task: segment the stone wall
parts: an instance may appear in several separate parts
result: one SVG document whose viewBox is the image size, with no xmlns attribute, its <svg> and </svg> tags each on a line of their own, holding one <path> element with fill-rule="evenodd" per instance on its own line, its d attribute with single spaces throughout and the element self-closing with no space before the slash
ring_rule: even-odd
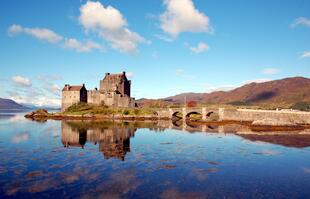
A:
<svg viewBox="0 0 310 199">
<path fill-rule="evenodd" d="M 87 92 L 87 96 L 88 100 L 87 103 L 98 105 L 104 104 L 108 106 L 121 107 L 133 107 L 135 106 L 135 102 L 134 98 L 132 98 L 125 96 L 120 95 L 122 94 L 110 93 L 101 93 L 100 91 L 96 90 L 91 90 Z"/>
<path fill-rule="evenodd" d="M 91 90 L 87 91 L 87 103 L 99 105 L 101 103 L 100 98 L 100 92 L 97 90 Z"/>
<path fill-rule="evenodd" d="M 72 105 L 80 102 L 80 91 L 62 91 L 62 111 L 64 111 L 69 107 Z"/>
<path fill-rule="evenodd" d="M 295 111 L 283 110 L 278 111 L 272 110 L 261 110 L 239 109 L 233 110 L 221 108 L 219 110 L 219 117 L 221 121 L 225 120 L 240 121 L 253 121 L 267 119 L 274 119 L 286 122 L 290 122 L 300 124 L 310 124 L 310 112 Z"/>
</svg>

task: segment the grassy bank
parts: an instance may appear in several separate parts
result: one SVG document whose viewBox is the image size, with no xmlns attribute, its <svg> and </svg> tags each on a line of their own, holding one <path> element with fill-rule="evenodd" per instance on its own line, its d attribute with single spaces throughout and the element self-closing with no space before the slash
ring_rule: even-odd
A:
<svg viewBox="0 0 310 199">
<path fill-rule="evenodd" d="M 134 116 L 153 115 L 156 113 L 151 109 L 149 108 L 118 108 L 108 107 L 103 105 L 99 106 L 83 103 L 78 103 L 80 104 L 75 104 L 71 106 L 65 111 L 60 114 L 65 115 L 83 115 L 87 114 L 96 115 L 117 115 Z"/>
</svg>

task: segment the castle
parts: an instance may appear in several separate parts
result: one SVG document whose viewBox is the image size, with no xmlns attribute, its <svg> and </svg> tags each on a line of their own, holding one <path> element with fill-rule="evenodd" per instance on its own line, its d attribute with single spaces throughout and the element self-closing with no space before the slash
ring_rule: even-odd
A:
<svg viewBox="0 0 310 199">
<path fill-rule="evenodd" d="M 91 104 L 96 105 L 105 105 L 115 107 L 135 107 L 135 99 L 131 97 L 131 81 L 127 79 L 125 71 L 124 73 L 118 74 L 114 74 L 106 73 L 104 78 L 100 82 L 100 86 L 99 91 L 96 87 L 94 90 L 88 90 L 85 88 L 85 84 L 81 85 L 72 85 L 66 84 L 62 91 L 62 106 L 61 110 L 64 111 L 69 107 L 74 104 L 82 102 Z"/>
</svg>

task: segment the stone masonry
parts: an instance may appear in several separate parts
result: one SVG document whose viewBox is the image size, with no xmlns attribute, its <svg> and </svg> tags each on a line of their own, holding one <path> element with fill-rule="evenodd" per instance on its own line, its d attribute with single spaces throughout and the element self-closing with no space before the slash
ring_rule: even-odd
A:
<svg viewBox="0 0 310 199">
<path fill-rule="evenodd" d="M 62 111 L 64 111 L 69 107 L 74 104 L 78 103 L 83 102 L 95 105 L 105 105 L 115 107 L 135 107 L 135 99 L 131 97 L 131 81 L 127 79 L 125 72 L 118 74 L 114 74 L 106 73 L 104 78 L 100 82 L 100 89 L 95 88 L 94 90 L 87 90 L 84 84 L 81 86 L 77 86 L 65 85 L 62 91 Z"/>
</svg>

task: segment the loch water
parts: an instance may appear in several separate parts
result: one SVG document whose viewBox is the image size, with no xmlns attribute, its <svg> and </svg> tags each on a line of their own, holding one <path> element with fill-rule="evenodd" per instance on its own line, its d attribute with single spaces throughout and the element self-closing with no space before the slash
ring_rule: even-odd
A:
<svg viewBox="0 0 310 199">
<path fill-rule="evenodd" d="M 32 121 L 24 118 L 22 113 L 0 113 L 0 198 L 176 198 L 310 198 L 310 132 L 305 132 L 276 134 L 266 132 L 254 133 L 245 127 L 239 125 L 217 126 L 194 126 L 185 124 L 181 122 L 159 121 L 150 122 L 74 121 Z"/>
</svg>

